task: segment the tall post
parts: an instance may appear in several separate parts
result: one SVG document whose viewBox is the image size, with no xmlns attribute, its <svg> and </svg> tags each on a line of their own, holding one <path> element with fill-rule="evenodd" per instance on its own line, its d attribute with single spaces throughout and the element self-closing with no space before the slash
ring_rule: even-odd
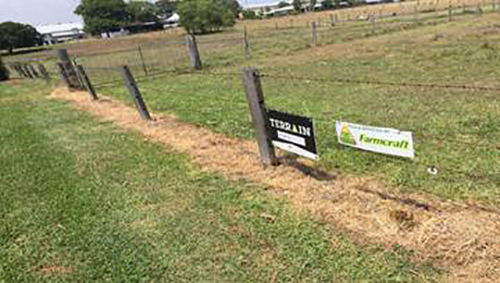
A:
<svg viewBox="0 0 500 283">
<path fill-rule="evenodd" d="M 375 16 L 371 16 L 370 18 L 371 30 L 371 34 L 374 35 L 376 34 L 376 20 Z"/>
<path fill-rule="evenodd" d="M 141 117 L 145 120 L 152 120 L 152 119 L 144 101 L 135 81 L 131 72 L 128 66 L 122 66 L 121 69 L 122 76 L 124 80 L 126 86 L 128 90 Z"/>
<path fill-rule="evenodd" d="M 190 34 L 191 35 L 186 35 L 186 41 L 189 57 L 192 65 L 196 70 L 202 69 L 202 64 L 199 52 L 197 45 L 195 36 Z"/>
<path fill-rule="evenodd" d="M 22 78 L 26 78 L 28 77 L 26 73 L 22 67 L 22 64 L 18 62 L 17 62 L 13 64 L 13 66 L 16 71 L 20 76 Z"/>
<path fill-rule="evenodd" d="M 31 71 L 28 66 L 28 64 L 24 63 L 22 63 L 21 66 L 27 76 L 27 78 L 34 79 L 35 79 L 35 77 L 33 73 L 31 73 Z"/>
<path fill-rule="evenodd" d="M 77 86 L 74 87 L 78 89 L 79 90 L 85 90 L 86 88 L 83 80 L 78 71 L 78 68 L 79 64 L 78 64 L 76 59 L 73 59 L 73 66 L 75 70 L 76 74 L 77 82 Z"/>
<path fill-rule="evenodd" d="M 91 100 L 98 100 L 98 97 L 96 92 L 83 66 L 79 65 L 77 65 L 76 68 L 78 74 L 85 88 L 88 92 L 90 96 Z"/>
<path fill-rule="evenodd" d="M 448 21 L 452 21 L 452 5 L 450 1 L 448 8 Z"/>
<path fill-rule="evenodd" d="M 139 57 L 140 57 L 143 69 L 146 76 L 150 76 L 149 75 L 146 64 L 144 58 L 142 50 L 140 46 L 138 48 Z"/>
<path fill-rule="evenodd" d="M 59 72 L 61 80 L 68 89 L 70 88 L 70 84 L 65 66 L 63 63 L 57 63 L 57 65 Z"/>
<path fill-rule="evenodd" d="M 33 76 L 34 79 L 39 78 L 41 77 L 39 73 L 37 71 L 32 64 L 28 63 L 26 65 L 30 72 Z"/>
<path fill-rule="evenodd" d="M 278 161 L 276 157 L 274 147 L 268 133 L 269 123 L 266 110 L 265 102 L 260 79 L 260 75 L 257 69 L 252 67 L 246 67 L 242 69 L 243 75 L 243 80 L 246 97 L 249 107 L 252 119 L 254 130 L 257 140 L 261 159 L 264 164 L 268 166 L 274 166 L 278 165 Z"/>
<path fill-rule="evenodd" d="M 311 40 L 312 46 L 317 46 L 317 34 L 316 23 L 317 22 L 313 21 L 311 23 L 311 29 L 312 35 Z"/>
<path fill-rule="evenodd" d="M 63 69 L 66 74 L 66 80 L 62 81 L 70 88 L 78 88 L 79 84 L 77 73 L 71 60 L 66 49 L 59 49 L 57 50 L 56 51 L 56 55 L 59 60 L 59 63 L 63 65 Z"/>
<path fill-rule="evenodd" d="M 245 58 L 248 59 L 251 57 L 250 49 L 250 45 L 248 39 L 247 27 L 245 25 L 244 30 L 244 46 Z"/>
<path fill-rule="evenodd" d="M 45 80 L 48 84 L 51 80 L 50 76 L 48 72 L 43 64 L 39 63 L 38 65 L 37 63 L 38 71 L 44 80 Z"/>
</svg>

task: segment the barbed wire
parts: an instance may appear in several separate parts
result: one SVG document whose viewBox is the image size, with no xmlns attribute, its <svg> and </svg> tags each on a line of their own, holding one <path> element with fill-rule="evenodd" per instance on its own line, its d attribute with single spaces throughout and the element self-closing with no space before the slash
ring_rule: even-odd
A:
<svg viewBox="0 0 500 283">
<path fill-rule="evenodd" d="M 475 86 L 471 85 L 455 85 L 447 84 L 425 83 L 415 82 L 411 83 L 401 82 L 392 82 L 388 81 L 368 80 L 352 79 L 344 78 L 329 78 L 307 77 L 292 75 L 287 76 L 270 74 L 265 73 L 261 73 L 260 77 L 267 78 L 271 78 L 289 80 L 298 81 L 296 80 L 304 81 L 326 83 L 356 84 L 360 84 L 379 85 L 384 86 L 403 87 L 426 88 L 450 89 L 465 90 L 486 91 L 490 91 L 495 92 L 500 91 L 500 87 Z"/>
</svg>

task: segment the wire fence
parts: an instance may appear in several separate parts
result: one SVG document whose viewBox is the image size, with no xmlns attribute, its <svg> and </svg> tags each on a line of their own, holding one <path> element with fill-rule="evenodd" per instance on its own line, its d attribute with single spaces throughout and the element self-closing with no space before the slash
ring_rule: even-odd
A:
<svg viewBox="0 0 500 283">
<path fill-rule="evenodd" d="M 400 96 L 422 96 L 422 90 L 438 90 L 455 99 L 468 96 L 471 92 L 481 94 L 473 96 L 476 101 L 491 99 L 496 102 L 500 94 L 500 87 L 472 84 L 429 83 L 410 80 L 398 81 L 334 77 L 307 76 L 274 72 L 271 68 L 261 74 L 269 107 L 274 109 L 288 111 L 313 118 L 318 127 L 319 149 L 325 152 L 325 162 L 329 164 L 339 158 L 342 165 L 351 166 L 350 159 L 363 163 L 365 167 L 379 166 L 383 162 L 406 168 L 405 174 L 421 176 L 423 171 L 426 178 L 433 178 L 458 183 L 470 179 L 491 184 L 500 184 L 499 160 L 500 156 L 500 146 L 498 142 L 500 131 L 493 117 L 491 122 L 485 122 L 487 135 L 482 130 L 467 132 L 456 131 L 461 127 L 455 120 L 460 114 L 453 113 L 452 117 L 442 117 L 437 115 L 445 103 L 453 104 L 451 98 L 440 104 L 433 105 L 425 98 L 414 100 L 420 104 L 411 111 L 408 106 L 398 109 L 401 105 L 380 102 L 378 96 L 370 94 L 360 102 L 352 101 L 356 93 L 366 87 L 370 87 L 385 95 L 397 90 Z M 120 66 L 128 65 L 145 97 L 147 103 L 152 101 L 153 108 L 179 115 L 188 121 L 238 136 L 250 137 L 252 132 L 248 118 L 248 108 L 241 83 L 241 73 L 211 70 L 245 60 L 242 47 L 246 43 L 243 36 L 216 35 L 209 38 L 201 37 L 196 41 L 206 67 L 200 71 L 192 70 L 184 41 L 173 41 L 150 44 L 141 44 L 117 51 L 92 53 L 74 58 L 75 63 L 83 66 L 91 82 L 98 91 L 127 99 Z M 418 13 L 414 10 L 397 15 L 380 13 L 376 16 L 366 13 L 362 16 L 344 19 L 334 18 L 319 20 L 316 29 L 318 40 L 315 44 L 326 44 L 392 32 L 450 21 L 452 17 L 467 16 L 472 8 L 474 13 L 485 12 L 486 8 L 462 5 L 444 10 L 431 9 Z M 379 155 L 343 150 L 334 137 L 334 128 L 336 120 L 346 120 L 373 125 L 387 125 L 413 131 L 415 137 L 418 157 L 410 162 L 397 158 L 381 159 Z M 270 52 L 282 52 L 285 45 L 288 51 L 312 46 L 311 23 L 299 26 L 297 22 L 291 22 L 289 27 L 281 26 L 254 29 L 257 33 L 247 35 L 251 46 L 252 56 L 259 56 L 260 48 L 269 52 L 269 46 L 275 46 Z M 54 58 L 28 58 L 7 63 L 20 77 L 26 76 L 16 70 L 15 64 L 42 64 L 47 66 L 47 73 L 53 77 L 59 76 L 59 71 L 53 62 Z M 331 95 L 322 89 L 328 89 L 332 87 L 347 95 Z M 335 109 L 336 104 L 345 106 L 350 104 L 354 106 L 344 112 Z M 488 7 L 493 11 L 500 7 L 493 2 Z M 361 105 L 370 99 L 378 102 L 371 105 Z M 170 88 L 173 81 L 184 87 Z M 293 98 L 291 94 L 301 96 L 301 99 Z M 309 87 L 311 82 L 315 83 L 315 88 Z M 437 94 L 431 91 L 430 96 Z"/>
</svg>

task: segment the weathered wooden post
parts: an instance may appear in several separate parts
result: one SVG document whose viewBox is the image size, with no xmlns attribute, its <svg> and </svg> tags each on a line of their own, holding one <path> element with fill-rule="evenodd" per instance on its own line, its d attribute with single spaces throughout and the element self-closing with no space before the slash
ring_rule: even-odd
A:
<svg viewBox="0 0 500 283">
<path fill-rule="evenodd" d="M 376 20 L 375 16 L 371 16 L 370 18 L 371 30 L 371 34 L 374 35 L 376 34 Z"/>
<path fill-rule="evenodd" d="M 190 34 L 191 35 L 186 35 L 186 41 L 189 57 L 192 65 L 196 70 L 202 69 L 202 64 L 195 36 Z"/>
<path fill-rule="evenodd" d="M 61 80 L 68 89 L 70 88 L 70 84 L 65 66 L 63 63 L 58 63 L 55 65 L 57 65 L 59 72 Z"/>
<path fill-rule="evenodd" d="M 12 63 L 12 68 L 18 73 L 21 78 L 23 78 L 27 77 L 27 76 L 22 68 L 20 63 L 18 62 L 14 62 L 16 63 Z"/>
<path fill-rule="evenodd" d="M 32 75 L 34 79 L 39 78 L 41 78 L 40 74 L 37 71 L 32 64 L 28 63 L 26 65 Z"/>
<path fill-rule="evenodd" d="M 142 65 L 144 72 L 146 76 L 149 76 L 149 74 L 144 58 L 142 50 L 140 46 L 138 46 L 138 51 L 139 55 Z"/>
<path fill-rule="evenodd" d="M 334 15 L 332 14 L 329 15 L 330 19 L 330 25 L 333 26 L 335 25 Z"/>
<path fill-rule="evenodd" d="M 248 39 L 247 27 L 245 25 L 244 30 L 244 46 L 245 58 L 248 59 L 251 57 L 250 49 L 250 45 Z"/>
<path fill-rule="evenodd" d="M 452 21 L 452 5 L 450 1 L 448 8 L 448 21 Z"/>
<path fill-rule="evenodd" d="M 34 79 L 35 79 L 35 77 L 33 73 L 32 75 L 30 68 L 29 70 L 28 64 L 24 63 L 22 63 L 21 66 L 25 73 L 27 77 L 27 78 Z"/>
<path fill-rule="evenodd" d="M 261 159 L 264 164 L 268 166 L 274 166 L 278 165 L 278 161 L 276 157 L 274 147 L 268 133 L 269 123 L 266 110 L 265 102 L 260 79 L 260 75 L 257 69 L 252 67 L 245 67 L 243 70 L 243 80 L 246 97 L 249 107 L 252 119 L 254 130 L 257 140 Z"/>
<path fill-rule="evenodd" d="M 62 64 L 63 68 L 59 70 L 65 71 L 63 72 L 67 73 L 65 75 L 61 74 L 61 77 L 67 77 L 65 78 L 67 79 L 62 81 L 69 87 L 67 88 L 77 88 L 79 87 L 79 83 L 77 74 L 73 64 L 70 58 L 66 49 L 59 49 L 57 50 L 56 51 L 56 55 L 59 60 L 59 63 Z"/>
<path fill-rule="evenodd" d="M 317 46 L 317 34 L 316 23 L 317 22 L 313 21 L 311 23 L 311 29 L 312 35 L 311 40 L 312 46 Z"/>
<path fill-rule="evenodd" d="M 79 65 L 77 65 L 76 68 L 78 74 L 85 88 L 88 92 L 90 96 L 91 100 L 98 100 L 98 96 L 83 66 Z"/>
<path fill-rule="evenodd" d="M 121 69 L 122 76 L 124 80 L 126 86 L 128 90 L 141 117 L 145 120 L 152 120 L 152 119 L 144 101 L 135 81 L 131 72 L 128 66 L 122 66 Z"/>
<path fill-rule="evenodd" d="M 38 71 L 43 79 L 44 79 L 48 84 L 51 80 L 50 76 L 48 72 L 43 64 L 39 63 L 38 65 L 37 63 Z"/>
</svg>

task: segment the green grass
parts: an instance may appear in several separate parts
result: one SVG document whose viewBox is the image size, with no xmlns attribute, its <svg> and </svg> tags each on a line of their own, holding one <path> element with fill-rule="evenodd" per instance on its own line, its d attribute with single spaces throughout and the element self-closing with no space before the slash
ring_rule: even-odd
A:
<svg viewBox="0 0 500 283">
<path fill-rule="evenodd" d="M 434 281 L 438 275 L 435 269 L 425 265 L 416 265 L 409 260 L 410 253 L 397 247 L 393 251 L 355 245 L 340 233 L 331 230 L 323 224 L 292 212 L 284 202 L 268 198 L 261 189 L 242 183 L 228 182 L 216 174 L 201 171 L 184 156 L 147 141 L 137 134 L 124 132 L 107 122 L 101 122 L 58 101 L 45 99 L 48 90 L 42 84 L 30 82 L 15 87 L 0 83 L 0 174 L 0 282 L 77 281 L 128 281 L 222 282 L 317 281 Z M 270 222 L 260 216 L 264 213 L 273 215 L 276 220 Z"/>
<path fill-rule="evenodd" d="M 500 105 L 497 91 L 483 91 L 381 86 L 370 84 L 345 84 L 264 77 L 263 86 L 268 106 L 315 117 L 321 159 L 317 165 L 323 169 L 376 176 L 388 183 L 406 190 L 428 192 L 446 199 L 462 200 L 466 199 L 479 200 L 496 205 L 500 204 L 500 152 L 497 147 L 500 136 Z M 498 80 L 500 37 L 493 23 L 499 15 L 491 14 L 480 18 L 465 16 L 449 22 L 386 34 L 372 42 L 358 41 L 359 52 L 340 57 L 330 55 L 304 60 L 304 50 L 297 61 L 291 56 L 291 66 L 282 66 L 259 57 L 247 63 L 257 65 L 264 73 L 270 75 L 333 79 L 341 78 L 372 81 L 384 81 L 400 83 L 461 84 L 500 87 Z M 177 115 L 181 120 L 206 127 L 214 131 L 249 139 L 253 137 L 239 71 L 243 63 L 237 61 L 225 67 L 211 68 L 213 72 L 233 72 L 234 76 L 210 76 L 201 74 L 171 75 L 139 83 L 148 104 L 153 110 Z M 415 133 L 417 158 L 413 161 L 365 152 L 340 146 L 336 140 L 334 126 L 337 119 L 369 125 L 391 127 Z M 130 104 L 127 92 L 121 87 L 115 86 L 101 90 Z M 427 173 L 428 166 L 437 166 L 440 171 L 436 177 Z"/>
</svg>

